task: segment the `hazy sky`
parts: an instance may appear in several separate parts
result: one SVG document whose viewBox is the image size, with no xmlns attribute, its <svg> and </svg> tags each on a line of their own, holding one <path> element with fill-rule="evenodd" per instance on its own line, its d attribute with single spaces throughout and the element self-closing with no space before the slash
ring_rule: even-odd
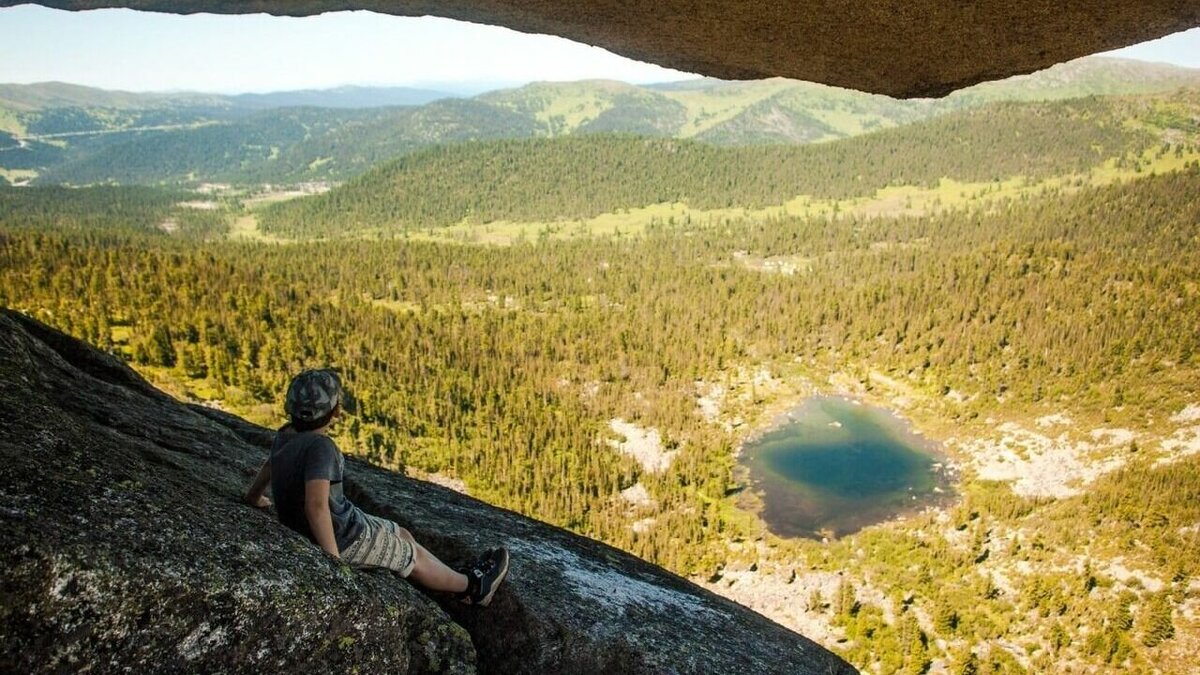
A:
<svg viewBox="0 0 1200 675">
<path fill-rule="evenodd" d="M 117 10 L 68 12 L 27 5 L 0 10 L 0 82 L 21 83 L 57 80 L 104 88 L 140 91 L 191 90 L 230 93 L 330 87 L 345 84 L 444 86 L 448 83 L 511 85 L 537 80 L 613 79 L 639 83 L 686 79 L 691 75 L 620 57 L 601 49 L 550 36 L 524 34 L 503 28 L 434 18 L 405 18 L 361 12 L 340 12 L 305 18 L 205 15 L 184 16 Z M 1114 53 L 1121 56 L 1200 67 L 1200 28 Z"/>
</svg>

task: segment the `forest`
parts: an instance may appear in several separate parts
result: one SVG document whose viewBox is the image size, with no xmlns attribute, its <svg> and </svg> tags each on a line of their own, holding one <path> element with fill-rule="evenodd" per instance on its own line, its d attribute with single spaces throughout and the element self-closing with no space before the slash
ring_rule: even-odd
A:
<svg viewBox="0 0 1200 675">
<path fill-rule="evenodd" d="M 1151 455 L 1100 481 L 1084 497 L 1047 502 L 1016 497 L 1003 485 L 971 481 L 951 515 L 971 545 L 960 551 L 937 537 L 934 520 L 870 530 L 832 543 L 776 541 L 738 507 L 733 433 L 698 416 L 696 381 L 731 381 L 740 365 L 798 368 L 811 377 L 847 372 L 867 383 L 866 368 L 903 378 L 934 400 L 950 389 L 971 395 L 946 422 L 970 428 L 989 415 L 1031 413 L 1048 403 L 1104 413 L 1134 427 L 1188 404 L 1200 364 L 1199 169 L 980 210 L 881 220 L 841 217 L 653 223 L 642 236 L 532 242 L 501 248 L 427 242 L 343 240 L 272 245 L 222 241 L 221 212 L 180 209 L 181 195 L 149 188 L 1 189 L 4 237 L 0 243 L 0 303 L 29 313 L 125 357 L 153 378 L 271 425 L 280 422 L 280 394 L 290 376 L 307 365 L 329 364 L 342 369 L 353 395 L 353 415 L 337 431 L 341 447 L 386 467 L 456 477 L 481 499 L 593 536 L 695 578 L 716 578 L 736 563 L 729 541 L 771 541 L 770 552 L 751 555 L 757 563 L 848 571 L 844 597 L 812 600 L 850 639 L 841 649 L 858 664 L 921 673 L 936 657 L 964 672 L 1015 672 L 1068 657 L 1082 669 L 1147 664 L 1174 633 L 1171 614 L 1196 571 L 1196 533 L 1181 533 L 1200 518 L 1200 462 L 1194 457 L 1156 468 Z M 1089 546 L 1147 560 L 1171 575 L 1165 591 L 1117 591 L 1111 580 L 1046 571 L 1009 590 L 943 583 L 978 564 L 1001 529 L 1017 531 L 1018 555 L 1038 563 Z M 665 446 L 680 452 L 669 472 L 653 473 L 608 447 L 609 420 L 620 418 L 662 432 Z M 900 592 L 893 605 L 913 610 L 887 622 L 879 605 L 856 599 L 854 577 Z M 1027 636 L 1026 662 L 993 649 L 985 659 L 963 647 L 978 641 L 1017 641 Z M 787 275 L 748 268 L 744 256 L 804 260 L 803 272 Z M 637 483 L 646 488 L 651 504 L 632 507 L 618 495 Z M 1044 645 L 1041 636 L 1053 629 L 1064 634 Z M 174 234 L 159 226 L 177 218 Z"/>
<path fill-rule="evenodd" d="M 443 146 L 414 153 L 374 169 L 319 197 L 283 203 L 263 213 L 265 230 L 292 237 L 335 236 L 372 231 L 397 233 L 464 222 L 481 224 L 499 220 L 567 222 L 613 211 L 679 201 L 697 209 L 752 208 L 781 204 L 800 194 L 827 200 L 870 195 L 883 188 L 899 185 L 936 187 L 944 177 L 966 182 L 993 182 L 1019 175 L 1031 181 L 1083 172 L 1111 158 L 1134 162 L 1158 142 L 1151 130 L 1122 123 L 1132 114 L 1151 118 L 1174 103 L 1173 99 L 1160 100 L 1138 112 L 1138 100 L 1085 99 L 1047 104 L 1001 104 L 829 144 L 722 148 L 690 141 L 602 135 L 530 140 L 507 140 Z M 1194 95 L 1179 94 L 1180 102 L 1194 107 Z"/>
</svg>

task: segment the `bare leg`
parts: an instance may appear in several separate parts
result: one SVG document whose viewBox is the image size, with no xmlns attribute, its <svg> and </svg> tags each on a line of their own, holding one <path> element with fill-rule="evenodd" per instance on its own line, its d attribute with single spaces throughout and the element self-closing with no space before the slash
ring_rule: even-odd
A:
<svg viewBox="0 0 1200 675">
<path fill-rule="evenodd" d="M 456 593 L 466 591 L 468 587 L 468 581 L 466 576 L 448 567 L 421 545 L 414 540 L 409 532 L 402 528 L 402 536 L 410 541 L 414 550 L 414 567 L 408 578 L 425 588 L 435 591 Z"/>
</svg>

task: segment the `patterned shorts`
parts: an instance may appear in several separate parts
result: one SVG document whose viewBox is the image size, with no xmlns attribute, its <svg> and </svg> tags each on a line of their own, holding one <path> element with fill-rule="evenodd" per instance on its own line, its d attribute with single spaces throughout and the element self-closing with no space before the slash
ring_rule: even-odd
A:
<svg viewBox="0 0 1200 675">
<path fill-rule="evenodd" d="M 385 568 L 390 569 L 405 577 L 409 575 L 415 565 L 414 549 L 412 544 L 400 536 L 400 527 L 394 522 L 368 514 L 364 514 L 366 518 L 364 529 L 354 541 L 340 554 L 342 559 L 354 566 Z"/>
</svg>

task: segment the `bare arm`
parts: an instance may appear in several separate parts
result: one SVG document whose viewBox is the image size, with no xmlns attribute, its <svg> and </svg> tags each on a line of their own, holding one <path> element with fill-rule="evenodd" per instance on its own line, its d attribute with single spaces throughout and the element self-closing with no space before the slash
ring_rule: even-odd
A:
<svg viewBox="0 0 1200 675">
<path fill-rule="evenodd" d="M 248 504 L 260 508 L 269 508 L 271 505 L 271 501 L 265 497 L 265 492 L 271 480 L 271 468 L 269 457 L 261 466 L 254 480 L 249 487 L 244 497 L 244 501 Z"/>
<path fill-rule="evenodd" d="M 325 479 L 314 479 L 305 482 L 305 501 L 304 510 L 310 529 L 321 548 L 327 553 L 335 558 L 340 558 L 339 552 L 334 534 L 332 521 L 329 506 L 330 481 Z"/>
</svg>

